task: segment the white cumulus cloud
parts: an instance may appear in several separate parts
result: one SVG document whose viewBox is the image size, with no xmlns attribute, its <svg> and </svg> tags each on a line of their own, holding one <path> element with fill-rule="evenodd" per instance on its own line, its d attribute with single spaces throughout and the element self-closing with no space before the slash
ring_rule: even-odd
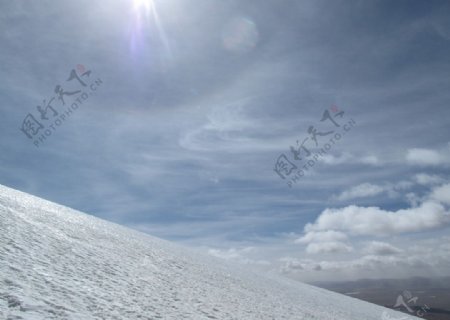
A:
<svg viewBox="0 0 450 320">
<path fill-rule="evenodd" d="M 433 229 L 445 226 L 450 224 L 450 214 L 446 210 L 442 204 L 428 200 L 417 207 L 392 211 L 383 210 L 377 207 L 361 207 L 352 205 L 339 209 L 328 209 L 324 210 L 314 223 L 310 223 L 305 226 L 305 232 L 333 230 L 347 232 L 359 235 L 386 235 L 420 231 Z"/>
</svg>

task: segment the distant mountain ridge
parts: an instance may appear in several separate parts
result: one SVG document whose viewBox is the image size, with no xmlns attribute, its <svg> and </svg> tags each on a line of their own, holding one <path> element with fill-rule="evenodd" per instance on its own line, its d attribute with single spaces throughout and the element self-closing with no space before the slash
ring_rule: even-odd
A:
<svg viewBox="0 0 450 320">
<path fill-rule="evenodd" d="M 398 288 L 400 287 L 409 288 L 409 290 L 420 290 L 432 288 L 449 289 L 450 287 L 450 277 L 424 278 L 426 277 L 409 277 L 411 278 L 395 279 L 361 279 L 353 281 L 331 282 L 312 282 L 311 284 L 321 287 L 328 288 L 353 289 L 357 287 L 370 288 Z"/>
<path fill-rule="evenodd" d="M 425 319 L 436 320 L 450 320 L 450 277 L 429 278 L 421 277 L 413 277 L 402 279 L 361 279 L 356 281 L 338 282 L 317 282 L 313 284 L 323 288 L 344 294 L 366 301 L 405 312 L 408 315 L 412 313 L 418 314 Z M 404 295 L 410 295 L 413 299 L 413 303 L 408 304 L 409 311 L 405 306 L 395 308 L 398 297 Z"/>
</svg>

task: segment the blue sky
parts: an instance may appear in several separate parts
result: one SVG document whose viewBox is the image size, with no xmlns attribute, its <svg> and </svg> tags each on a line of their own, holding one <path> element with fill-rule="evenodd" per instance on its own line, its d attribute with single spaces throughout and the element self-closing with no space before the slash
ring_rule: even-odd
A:
<svg viewBox="0 0 450 320">
<path fill-rule="evenodd" d="M 448 275 L 450 216 L 450 106 L 450 3 L 446 1 L 233 1 L 130 0 L 95 3 L 84 1 L 13 1 L 0 3 L 1 117 L 0 183 L 151 234 L 191 246 L 223 258 L 277 271 L 305 281 L 340 278 Z M 333 106 L 344 112 L 341 125 L 352 119 L 357 123 L 291 187 L 273 171 L 277 158 L 284 153 L 298 168 L 302 162 L 294 160 L 290 147 L 309 136 L 308 129 L 312 125 L 321 133 L 343 129 L 320 119 L 326 109 L 333 115 Z M 60 117 L 82 93 L 64 96 L 65 106 L 54 91 L 59 84 L 69 92 L 81 90 L 89 95 L 37 148 L 33 143 L 48 127 L 29 139 L 20 129 L 28 113 L 47 126 Z M 57 117 L 49 111 L 43 120 L 35 107 L 52 98 Z M 74 80 L 66 81 L 74 69 L 86 87 Z M 332 136 L 317 136 L 321 146 Z"/>
</svg>

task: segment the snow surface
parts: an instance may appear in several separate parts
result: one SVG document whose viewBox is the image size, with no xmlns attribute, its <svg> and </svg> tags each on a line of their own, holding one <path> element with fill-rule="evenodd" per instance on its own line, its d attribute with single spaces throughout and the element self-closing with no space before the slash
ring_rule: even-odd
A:
<svg viewBox="0 0 450 320">
<path fill-rule="evenodd" d="M 399 313 L 349 297 L 280 277 L 253 274 L 250 270 L 227 265 L 222 261 L 197 253 L 163 240 L 114 224 L 0 185 L 0 319 L 75 319 L 79 320 L 100 319 L 237 319 L 241 320 L 258 319 L 310 319 L 375 320 L 404 318 L 405 314 Z"/>
</svg>

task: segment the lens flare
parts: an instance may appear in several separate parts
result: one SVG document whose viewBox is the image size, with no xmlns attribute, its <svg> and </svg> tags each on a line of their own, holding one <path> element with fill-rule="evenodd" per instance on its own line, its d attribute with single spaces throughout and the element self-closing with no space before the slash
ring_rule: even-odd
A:
<svg viewBox="0 0 450 320">
<path fill-rule="evenodd" d="M 222 38 L 224 47 L 228 50 L 233 52 L 240 53 L 251 51 L 256 45 L 258 41 L 259 37 L 258 29 L 253 21 L 248 18 L 244 17 L 236 17 L 229 22 L 225 27 L 222 34 Z"/>
</svg>

